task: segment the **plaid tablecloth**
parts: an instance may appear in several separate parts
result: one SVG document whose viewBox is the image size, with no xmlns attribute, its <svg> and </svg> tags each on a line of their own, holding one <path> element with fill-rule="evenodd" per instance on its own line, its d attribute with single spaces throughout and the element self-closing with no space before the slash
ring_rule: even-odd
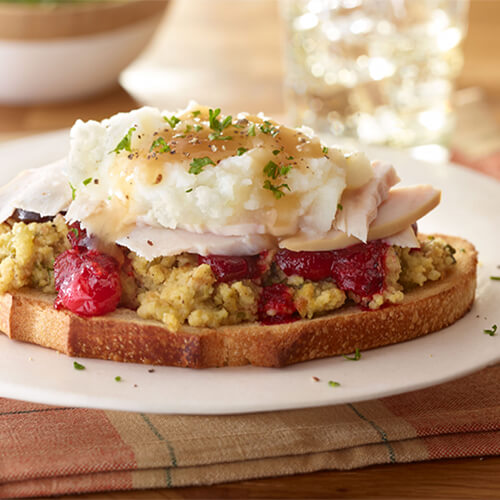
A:
<svg viewBox="0 0 500 500">
<path fill-rule="evenodd" d="M 367 402 L 311 409 L 231 416 L 177 416 L 55 407 L 4 399 L 0 399 L 0 497 L 31 497 L 72 493 L 210 484 L 255 478 L 303 473 L 327 469 L 350 469 L 375 464 L 408 462 L 433 459 L 495 455 L 500 453 L 500 364 L 448 383 L 423 390 Z"/>
</svg>

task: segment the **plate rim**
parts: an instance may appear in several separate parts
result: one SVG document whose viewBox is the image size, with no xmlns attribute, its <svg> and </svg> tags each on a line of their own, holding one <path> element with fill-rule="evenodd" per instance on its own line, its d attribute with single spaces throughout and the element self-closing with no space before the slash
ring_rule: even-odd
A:
<svg viewBox="0 0 500 500">
<path fill-rule="evenodd" d="M 154 413 L 166 413 L 212 415 L 274 411 L 316 407 L 383 398 L 402 393 L 411 392 L 459 378 L 473 372 L 495 364 L 500 361 L 500 350 L 497 355 L 490 359 L 480 360 L 464 369 L 453 372 L 449 372 L 426 382 L 415 381 L 397 388 L 391 388 L 381 389 L 368 396 L 361 394 L 349 396 L 349 400 L 327 400 L 321 397 L 315 402 L 309 401 L 305 407 L 300 401 L 290 402 L 277 407 L 271 403 L 261 404 L 257 410 L 254 406 L 242 404 L 224 410 L 219 407 L 194 408 L 193 404 L 184 407 L 187 411 L 182 411 L 182 405 L 172 405 L 167 409 L 162 410 L 158 405 L 146 406 L 142 409 L 133 408 L 128 405 L 119 397 L 114 400 L 104 399 L 98 395 L 94 395 L 93 403 L 88 400 L 88 396 L 75 394 L 69 398 L 72 402 L 71 406 L 90 408 L 107 409 L 127 411 L 150 411 Z M 11 149 L 21 144 L 26 147 L 27 141 L 43 143 L 53 141 L 59 141 L 70 129 L 62 129 L 0 143 L 0 159 Z M 31 388 L 29 400 L 35 402 L 45 404 L 62 404 L 61 401 L 68 400 L 68 392 L 53 390 L 50 397 L 45 394 L 36 395 L 36 389 Z M 495 179 L 495 185 L 500 188 L 500 181 L 481 173 L 472 171 L 463 166 L 448 162 L 445 168 L 459 169 L 464 175 L 490 182 Z M 15 393 L 23 387 L 0 379 L 0 396 L 15 398 Z M 372 150 L 378 157 L 377 151 L 382 151 L 382 155 L 395 156 L 404 152 L 363 146 L 365 150 Z M 379 348 L 372 351 L 400 346 L 412 342 L 418 342 L 430 335 L 400 343 Z M 124 364 L 111 361 L 99 360 L 88 360 L 87 363 L 105 363 L 115 366 Z M 320 360 L 309 361 L 301 364 L 321 363 L 333 358 L 325 358 Z M 410 158 L 411 162 L 419 164 L 425 164 L 420 160 Z M 37 349 L 46 349 L 39 346 L 28 346 Z M 12 341 L 2 335 L 2 340 Z M 57 356 L 57 352 L 49 351 L 52 355 Z M 154 367 L 168 369 L 173 367 Z M 71 362 L 75 358 L 67 357 Z M 137 365 L 144 368 L 149 365 Z M 186 370 L 184 367 L 177 370 Z M 432 335 L 440 333 L 435 331 Z M 205 370 L 197 372 L 202 374 Z M 369 156 L 375 156 L 369 152 Z M 225 370 L 225 368 L 215 370 Z"/>
</svg>

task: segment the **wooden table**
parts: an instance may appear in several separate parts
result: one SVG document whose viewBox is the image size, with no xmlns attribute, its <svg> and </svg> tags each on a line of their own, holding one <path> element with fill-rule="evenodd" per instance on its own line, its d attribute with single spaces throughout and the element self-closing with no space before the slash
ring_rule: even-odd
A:
<svg viewBox="0 0 500 500">
<path fill-rule="evenodd" d="M 155 60 L 158 66 L 164 69 L 165 86 L 161 104 L 173 108 L 184 105 L 189 98 L 221 106 L 230 113 L 244 109 L 251 112 L 264 110 L 271 115 L 284 113 L 282 86 L 283 65 L 281 55 L 282 40 L 276 3 L 271 0 L 254 0 L 250 2 L 236 2 L 232 0 L 216 0 L 192 2 L 178 0 L 172 7 L 162 26 L 154 43 L 144 55 L 144 60 Z M 352 471 L 322 472 L 300 476 L 248 481 L 214 486 L 179 489 L 105 493 L 62 497 L 67 499 L 158 498 L 180 499 L 195 498 L 488 498 L 500 498 L 500 457 L 378 466 Z M 68 127 L 78 118 L 101 119 L 114 113 L 131 109 L 140 105 L 132 96 L 117 86 L 105 94 L 84 101 L 49 105 L 43 104 L 22 108 L 0 106 L 0 141 L 51 129 Z M 497 26 L 500 15 L 500 3 L 492 0 L 472 0 L 469 34 L 464 47 L 465 64 L 458 87 L 479 86 L 484 90 L 494 116 L 500 123 L 500 68 L 496 47 L 500 47 L 500 31 Z"/>
</svg>

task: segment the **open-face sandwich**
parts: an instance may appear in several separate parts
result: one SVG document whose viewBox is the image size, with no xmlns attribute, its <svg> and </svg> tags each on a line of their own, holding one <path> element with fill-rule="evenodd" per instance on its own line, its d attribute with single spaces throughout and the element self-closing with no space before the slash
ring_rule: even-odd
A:
<svg viewBox="0 0 500 500">
<path fill-rule="evenodd" d="M 369 161 L 363 153 L 344 154 L 341 150 L 323 145 L 308 129 L 291 129 L 261 115 L 222 116 L 219 110 L 193 104 L 174 115 L 147 107 L 99 122 L 77 122 L 72 129 L 69 157 L 43 168 L 23 172 L 0 192 L 0 329 L 12 338 L 56 349 L 69 355 L 195 368 L 247 364 L 277 366 L 400 342 L 441 329 L 465 315 L 474 300 L 476 275 L 476 249 L 458 237 L 418 235 L 416 221 L 439 203 L 440 192 L 428 185 L 393 188 L 399 179 L 392 165 Z"/>
</svg>

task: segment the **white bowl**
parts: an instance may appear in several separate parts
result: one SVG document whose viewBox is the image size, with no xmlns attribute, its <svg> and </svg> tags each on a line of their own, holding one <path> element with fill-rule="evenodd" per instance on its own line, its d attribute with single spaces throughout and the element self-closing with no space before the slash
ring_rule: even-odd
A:
<svg viewBox="0 0 500 500">
<path fill-rule="evenodd" d="M 137 57 L 150 40 L 161 19 L 168 0 L 160 1 L 135 0 L 124 2 L 107 2 L 57 5 L 50 8 L 39 5 L 0 4 L 0 102 L 17 105 L 82 98 L 105 90 L 115 84 L 121 71 Z"/>
</svg>

